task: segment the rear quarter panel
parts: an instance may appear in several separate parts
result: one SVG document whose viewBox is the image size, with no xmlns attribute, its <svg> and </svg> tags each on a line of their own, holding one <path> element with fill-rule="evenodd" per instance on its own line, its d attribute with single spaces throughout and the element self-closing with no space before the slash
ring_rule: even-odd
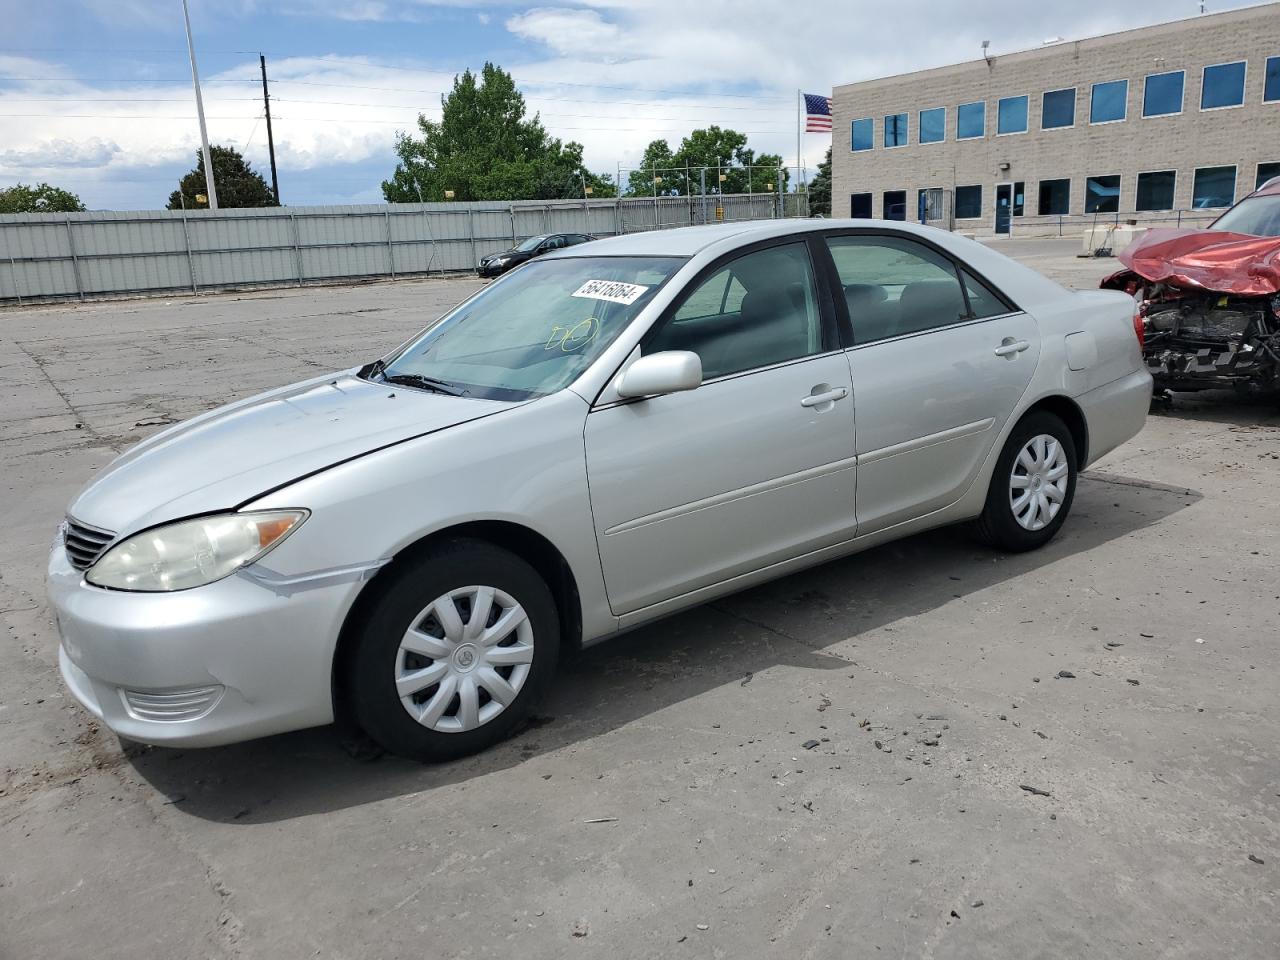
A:
<svg viewBox="0 0 1280 960">
<path fill-rule="evenodd" d="M 1077 397 L 1143 369 L 1141 353 L 1132 323 L 1136 305 L 1132 297 L 1121 291 L 1074 291 L 1056 301 L 1040 305 L 1035 312 L 1042 336 L 1042 368 L 1050 380 L 1069 396 Z"/>
</svg>

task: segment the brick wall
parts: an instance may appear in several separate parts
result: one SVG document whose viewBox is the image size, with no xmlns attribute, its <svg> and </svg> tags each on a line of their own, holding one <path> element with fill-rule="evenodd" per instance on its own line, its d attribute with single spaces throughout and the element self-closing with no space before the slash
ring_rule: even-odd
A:
<svg viewBox="0 0 1280 960">
<path fill-rule="evenodd" d="M 1070 178 L 1070 211 L 1078 221 L 1085 208 L 1086 177 L 1120 174 L 1120 218 L 1134 218 L 1139 172 L 1176 170 L 1174 209 L 1190 210 L 1195 168 L 1236 165 L 1236 200 L 1253 190 L 1258 163 L 1280 161 L 1280 102 L 1262 102 L 1266 58 L 1280 56 L 1280 3 L 1266 5 L 1003 55 L 993 50 L 990 59 L 836 87 L 833 94 L 833 216 L 849 216 L 851 193 L 872 193 L 873 216 L 884 216 L 883 193 L 906 190 L 908 219 L 915 219 L 918 188 L 982 185 L 982 216 L 955 221 L 956 229 L 992 233 L 997 182 L 1025 182 L 1026 218 L 1013 220 L 1014 233 L 1052 232 L 1054 224 L 1037 217 L 1040 180 Z M 1247 60 L 1244 106 L 1201 111 L 1202 70 L 1206 65 Z M 1185 69 L 1182 114 L 1142 118 L 1145 75 Z M 1090 96 L 1093 83 L 1128 79 L 1127 118 L 1120 123 L 1090 124 Z M 1042 93 L 1075 86 L 1075 126 L 1042 130 Z M 1028 133 L 996 135 L 997 103 L 1001 97 L 1028 95 Z M 957 105 L 980 100 L 986 102 L 986 130 L 980 139 L 956 140 Z M 946 107 L 945 141 L 919 144 L 919 111 L 936 107 Z M 884 148 L 884 117 L 908 113 L 910 130 L 907 146 Z M 851 121 L 867 117 L 874 118 L 874 149 L 851 151 Z M 1137 214 L 1139 220 L 1169 216 Z"/>
</svg>

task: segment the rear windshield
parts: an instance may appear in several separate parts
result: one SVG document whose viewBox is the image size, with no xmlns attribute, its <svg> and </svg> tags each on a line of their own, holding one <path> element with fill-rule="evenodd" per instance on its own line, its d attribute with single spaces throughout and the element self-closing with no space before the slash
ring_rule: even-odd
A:
<svg viewBox="0 0 1280 960">
<path fill-rule="evenodd" d="M 1280 237 L 1280 194 L 1271 194 L 1248 198 L 1226 213 L 1213 224 L 1212 228 L 1236 233 L 1267 237 Z"/>
<path fill-rule="evenodd" d="M 580 257 L 530 261 L 502 278 L 431 326 L 386 366 L 385 376 L 420 376 L 443 382 L 463 396 L 503 400 L 519 400 L 559 391 L 578 377 L 633 320 L 684 261 L 669 257 Z"/>
</svg>

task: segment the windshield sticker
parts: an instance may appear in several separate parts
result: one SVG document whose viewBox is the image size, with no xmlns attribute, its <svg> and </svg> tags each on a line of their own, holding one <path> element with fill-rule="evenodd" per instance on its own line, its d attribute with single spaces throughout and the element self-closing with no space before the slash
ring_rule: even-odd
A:
<svg viewBox="0 0 1280 960">
<path fill-rule="evenodd" d="M 570 296 L 614 302 L 626 305 L 630 305 L 638 299 L 650 288 L 646 286 L 616 281 L 600 280 L 589 280 Z"/>
</svg>

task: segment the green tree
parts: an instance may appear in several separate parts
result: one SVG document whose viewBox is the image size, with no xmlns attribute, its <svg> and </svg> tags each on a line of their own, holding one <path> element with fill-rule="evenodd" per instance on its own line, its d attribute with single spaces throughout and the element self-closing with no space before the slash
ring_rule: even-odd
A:
<svg viewBox="0 0 1280 960">
<path fill-rule="evenodd" d="M 672 169 L 676 166 L 675 158 L 667 141 L 658 139 L 650 142 L 646 147 L 639 165 L 640 169 L 632 171 L 628 177 L 626 195 L 633 196 L 669 195 L 673 192 L 683 192 L 683 172 Z M 662 181 L 654 183 L 659 176 Z"/>
<path fill-rule="evenodd" d="M 828 218 L 831 214 L 832 187 L 831 176 L 832 151 L 829 146 L 823 161 L 819 164 L 817 173 L 808 185 L 809 212 L 811 216 L 819 214 Z"/>
<path fill-rule="evenodd" d="M 84 211 L 85 207 L 78 196 L 67 191 L 43 182 L 35 186 L 27 186 L 19 183 L 10 188 L 0 189 L 0 213 L 22 213 L 73 212 Z"/>
<path fill-rule="evenodd" d="M 694 130 L 683 139 L 678 149 L 673 152 L 665 140 L 655 140 L 649 144 L 641 161 L 641 169 L 632 172 L 628 181 L 628 194 L 634 196 L 652 195 L 653 190 L 651 170 L 655 168 L 663 180 L 658 186 L 658 194 L 699 195 L 703 184 L 702 168 L 706 168 L 705 185 L 707 193 L 761 193 L 786 188 L 789 178 L 787 171 L 781 169 L 782 183 L 778 185 L 781 157 L 774 154 L 757 155 L 747 144 L 747 135 L 733 130 L 713 125 L 707 128 Z M 718 181 L 718 175 L 726 176 L 723 182 Z M 662 167 L 672 168 L 663 173 Z"/>
<path fill-rule="evenodd" d="M 615 198 L 618 194 L 617 186 L 611 175 L 606 173 L 598 175 L 584 169 L 579 184 L 580 188 L 585 180 L 585 186 L 590 187 L 592 191 L 590 195 L 592 199 L 601 198 Z"/>
<path fill-rule="evenodd" d="M 403 132 L 397 135 L 396 150 L 400 160 L 390 179 L 381 185 L 387 202 L 442 201 L 450 189 L 455 200 L 553 199 L 582 197 L 583 177 L 598 196 L 608 179 L 591 174 L 583 167 L 582 144 L 561 141 L 549 135 L 537 115 L 527 119 L 525 101 L 510 74 L 487 62 L 478 77 L 469 70 L 455 77 L 452 91 L 442 99 L 442 118 L 437 122 L 418 116 L 419 138 Z"/>
<path fill-rule="evenodd" d="M 219 208 L 269 207 L 277 205 L 272 192 L 262 175 L 256 172 L 236 149 L 212 144 L 210 150 L 213 165 L 215 185 Z M 181 178 L 179 190 L 171 192 L 167 206 L 169 210 L 208 208 L 206 179 L 202 152 L 198 150 L 196 167 Z M 198 201 L 197 196 L 206 196 L 206 200 Z"/>
</svg>

